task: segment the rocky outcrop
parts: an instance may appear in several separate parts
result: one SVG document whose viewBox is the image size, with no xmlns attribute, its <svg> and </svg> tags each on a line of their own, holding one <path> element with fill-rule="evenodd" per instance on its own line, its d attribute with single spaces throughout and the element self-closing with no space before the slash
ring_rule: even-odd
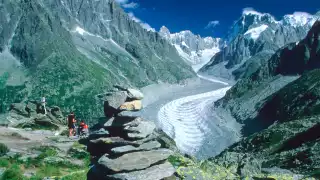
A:
<svg viewBox="0 0 320 180">
<path fill-rule="evenodd" d="M 95 164 L 88 173 L 88 180 L 121 179 L 125 180 L 132 179 L 150 179 L 154 180 L 172 176 L 175 172 L 175 168 L 170 163 L 166 161 L 173 153 L 174 151 L 164 148 L 163 141 L 159 139 L 159 134 L 155 132 L 155 125 L 151 122 L 138 118 L 128 117 L 124 124 L 120 122 L 114 126 L 110 123 L 106 122 L 105 129 L 110 132 L 109 137 L 90 140 L 87 146 L 88 152 L 97 160 Z M 115 123 L 118 119 L 115 118 L 110 120 Z M 126 117 L 121 117 L 122 121 Z M 134 136 L 129 135 L 134 133 Z"/>
<path fill-rule="evenodd" d="M 139 117 L 123 116 L 117 116 L 110 118 L 106 118 L 104 122 L 99 123 L 96 127 L 101 130 L 94 133 L 107 131 L 109 135 L 99 138 L 97 136 L 90 135 L 87 139 L 87 150 L 93 158 L 94 165 L 88 173 L 87 180 L 107 180 L 111 179 L 136 180 L 140 179 L 147 180 L 159 180 L 164 178 L 173 176 L 176 170 L 167 160 L 174 152 L 166 147 L 165 139 L 157 131 L 153 122 L 145 120 Z M 132 89 L 120 88 L 120 91 L 126 92 L 130 96 L 129 101 L 135 100 L 143 98 L 143 94 L 136 90 Z"/>
<path fill-rule="evenodd" d="M 46 115 L 45 112 L 44 107 L 42 106 L 40 102 L 34 101 L 29 101 L 26 103 L 15 103 L 10 105 L 10 108 L 9 113 L 7 117 L 7 126 L 24 128 L 43 129 L 43 128 L 48 129 L 52 129 L 56 130 L 60 128 L 60 126 L 65 125 L 66 121 L 60 110 L 60 108 L 56 106 L 51 107 L 46 106 Z"/>
</svg>

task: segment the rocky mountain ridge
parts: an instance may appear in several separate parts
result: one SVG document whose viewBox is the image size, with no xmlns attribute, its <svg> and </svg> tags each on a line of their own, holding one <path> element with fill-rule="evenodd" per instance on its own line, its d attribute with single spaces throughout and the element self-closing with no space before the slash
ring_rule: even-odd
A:
<svg viewBox="0 0 320 180">
<path fill-rule="evenodd" d="M 290 43 L 297 42 L 304 38 L 308 31 L 319 16 L 305 13 L 295 13 L 291 15 L 285 15 L 279 22 L 271 15 L 267 13 L 261 13 L 254 11 L 244 11 L 240 19 L 235 22 L 230 31 L 226 37 L 228 44 L 228 46 L 223 49 L 212 58 L 209 63 L 198 71 L 202 74 L 211 75 L 228 79 L 234 79 L 236 80 L 248 77 L 251 73 L 255 72 L 260 65 L 265 62 L 280 48 Z"/>
</svg>

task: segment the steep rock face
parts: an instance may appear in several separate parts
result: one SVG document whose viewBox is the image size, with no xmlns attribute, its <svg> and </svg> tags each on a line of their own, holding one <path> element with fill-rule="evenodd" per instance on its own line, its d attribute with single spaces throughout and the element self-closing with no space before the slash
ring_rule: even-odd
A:
<svg viewBox="0 0 320 180">
<path fill-rule="evenodd" d="M 63 0 L 59 1 L 47 0 L 38 0 L 34 1 L 28 0 L 18 2 L 6 0 L 0 3 L 0 23 L 0 56 L 2 60 L 0 67 L 0 86 L 1 112 L 5 112 L 11 102 L 20 101 L 30 97 L 38 99 L 42 95 L 46 96 L 49 104 L 54 103 L 66 110 L 74 110 L 83 116 L 87 117 L 98 113 L 102 113 L 93 97 L 104 89 L 110 88 L 112 84 L 125 84 L 131 86 L 140 87 L 161 81 L 174 83 L 186 78 L 194 77 L 194 73 L 190 67 L 183 62 L 173 46 L 156 33 L 145 30 L 140 25 L 129 18 L 113 0 L 103 1 Z"/>
<path fill-rule="evenodd" d="M 244 131 L 245 138 L 228 148 L 218 156 L 209 160 L 209 162 L 214 162 L 219 164 L 223 164 L 228 167 L 232 166 L 236 168 L 238 173 L 243 177 L 249 177 L 256 176 L 261 173 L 293 174 L 291 173 L 301 174 L 306 177 L 315 177 L 317 180 L 320 176 L 318 168 L 319 166 L 320 148 L 319 143 L 320 133 L 319 109 L 320 71 L 319 67 L 320 57 L 320 22 L 317 21 L 302 41 L 288 45 L 280 50 L 274 55 L 254 73 L 249 77 L 239 81 L 217 104 L 228 109 L 241 121 L 245 124 Z M 297 77 L 292 78 L 293 75 L 302 75 Z"/>
<path fill-rule="evenodd" d="M 274 120 L 296 118 L 301 117 L 303 113 L 299 115 L 295 115 L 299 112 L 304 112 L 307 116 L 307 111 L 311 111 L 311 107 L 317 105 L 316 101 L 312 101 L 318 96 L 311 92 L 316 92 L 317 87 L 317 83 L 319 63 L 319 40 L 320 24 L 318 20 L 309 32 L 305 39 L 298 43 L 290 44 L 278 51 L 265 63 L 255 72 L 249 77 L 241 80 L 233 87 L 229 90 L 224 98 L 215 103 L 230 110 L 232 114 L 238 118 L 242 122 L 249 119 L 253 119 L 258 115 L 260 107 L 262 110 L 259 116 L 272 121 L 266 124 L 268 125 L 272 124 Z M 298 78 L 302 73 L 303 76 L 297 80 L 291 83 L 290 82 Z M 309 110 L 305 109 L 305 104 L 309 104 Z M 276 93 L 275 95 L 271 97 L 272 93 Z M 292 106 L 297 108 L 288 108 Z M 318 111 L 313 111 L 314 113 Z"/>
<path fill-rule="evenodd" d="M 159 32 L 160 35 L 172 43 L 175 47 L 182 58 L 187 62 L 191 64 L 195 71 L 199 69 L 205 64 L 218 52 L 225 46 L 225 42 L 223 42 L 221 38 L 217 38 L 207 37 L 203 38 L 198 35 L 194 35 L 191 31 L 187 30 L 176 33 L 171 34 L 168 28 L 164 26 L 162 26 Z"/>
<path fill-rule="evenodd" d="M 264 14 L 253 11 L 244 12 L 242 17 L 232 26 L 231 30 L 227 36 L 228 46 L 215 55 L 210 61 L 210 62 L 200 69 L 200 73 L 222 77 L 228 79 L 236 79 L 248 77 L 251 73 L 242 74 L 250 70 L 249 68 L 239 71 L 239 67 L 243 66 L 249 59 L 258 63 L 259 64 L 267 59 L 280 48 L 287 44 L 299 41 L 305 37 L 308 31 L 316 20 L 318 16 L 316 15 L 313 16 L 306 13 L 295 13 L 292 15 L 285 15 L 282 20 L 278 21 L 274 19 L 274 17 L 269 14 Z M 260 52 L 265 54 L 265 58 L 261 59 L 259 56 Z"/>
</svg>

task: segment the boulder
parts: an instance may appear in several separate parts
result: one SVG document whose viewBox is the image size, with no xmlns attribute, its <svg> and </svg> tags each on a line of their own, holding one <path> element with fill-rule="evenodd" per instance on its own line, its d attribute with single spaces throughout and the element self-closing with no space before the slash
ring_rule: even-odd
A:
<svg viewBox="0 0 320 180">
<path fill-rule="evenodd" d="M 123 91 L 119 91 L 115 92 L 107 93 L 105 97 L 104 96 L 104 101 L 108 102 L 107 105 L 111 107 L 116 109 L 120 107 L 125 101 L 126 103 L 127 96 L 128 96 L 127 92 Z"/>
<path fill-rule="evenodd" d="M 138 111 L 142 109 L 142 101 L 140 100 L 133 100 L 135 101 L 126 102 L 122 104 L 119 108 L 121 111 Z"/>
<path fill-rule="evenodd" d="M 110 159 L 106 156 L 102 156 L 97 163 L 107 171 L 109 171 L 112 173 L 118 173 L 130 171 L 140 170 L 145 169 L 151 166 L 152 165 L 160 162 L 167 159 L 167 158 L 174 153 L 170 150 L 166 149 L 157 149 L 159 150 L 144 151 L 129 153 L 115 159 Z"/>
<path fill-rule="evenodd" d="M 128 131 L 129 131 L 128 136 L 130 138 L 138 139 L 142 139 L 145 138 L 153 133 L 155 128 L 156 127 L 154 123 L 150 121 L 142 121 L 136 126 L 132 124 L 123 128 Z"/>
<path fill-rule="evenodd" d="M 38 128 L 42 126 L 46 128 L 53 129 L 57 129 L 60 127 L 57 125 L 61 125 L 66 123 L 61 111 L 59 107 L 55 106 L 53 108 L 47 107 L 47 114 L 45 115 L 43 111 L 42 107 L 40 103 L 36 101 L 28 101 L 28 103 L 27 104 L 23 103 L 17 103 L 11 104 L 10 108 L 9 115 L 7 118 L 9 122 L 8 126 L 15 127 L 33 127 Z"/>
<path fill-rule="evenodd" d="M 175 170 L 172 165 L 168 162 L 165 162 L 165 163 L 158 165 L 153 166 L 149 168 L 143 170 L 130 172 L 126 173 L 121 173 L 108 176 L 111 179 L 115 178 L 113 179 L 130 180 L 158 180 L 172 176 L 175 172 Z"/>
<path fill-rule="evenodd" d="M 161 146 L 161 144 L 159 142 L 155 141 L 151 141 L 140 145 L 139 147 L 135 147 L 130 145 L 119 147 L 118 147 L 111 149 L 112 153 L 124 153 L 136 151 L 144 151 L 160 148 Z"/>
<path fill-rule="evenodd" d="M 129 88 L 128 90 L 127 88 L 128 98 L 129 98 L 133 100 L 142 100 L 144 97 L 143 93 L 138 90 Z"/>
</svg>

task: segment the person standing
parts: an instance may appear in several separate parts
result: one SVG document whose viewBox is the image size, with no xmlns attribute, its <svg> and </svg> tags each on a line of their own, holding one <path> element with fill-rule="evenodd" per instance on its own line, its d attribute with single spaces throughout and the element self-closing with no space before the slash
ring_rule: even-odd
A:
<svg viewBox="0 0 320 180">
<path fill-rule="evenodd" d="M 75 122 L 76 122 L 74 113 L 72 112 L 71 111 L 67 118 L 68 125 L 69 131 L 69 137 L 73 136 L 75 132 Z"/>
<path fill-rule="evenodd" d="M 46 115 L 47 113 L 45 105 L 46 105 L 46 98 L 43 96 L 41 99 L 41 103 L 44 110 L 44 114 Z"/>
</svg>

